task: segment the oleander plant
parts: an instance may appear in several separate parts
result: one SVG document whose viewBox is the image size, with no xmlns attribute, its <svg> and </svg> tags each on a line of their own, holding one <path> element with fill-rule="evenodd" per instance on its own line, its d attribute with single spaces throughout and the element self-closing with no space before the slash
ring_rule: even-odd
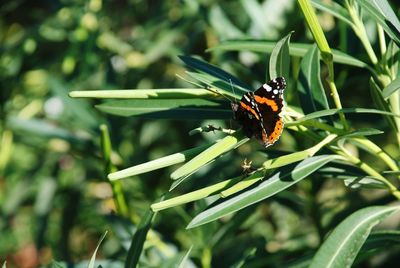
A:
<svg viewBox="0 0 400 268">
<path fill-rule="evenodd" d="M 322 267 L 396 267 L 400 260 L 400 35 L 399 2 L 384 0 L 354 0 L 138 1 L 77 0 L 73 1 L 10 1 L 0 5 L 0 69 L 0 134 L 0 260 L 3 267 Z"/>
</svg>

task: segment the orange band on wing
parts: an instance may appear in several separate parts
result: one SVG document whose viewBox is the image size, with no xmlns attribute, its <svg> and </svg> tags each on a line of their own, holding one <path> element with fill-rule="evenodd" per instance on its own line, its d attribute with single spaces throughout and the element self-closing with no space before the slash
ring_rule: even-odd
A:
<svg viewBox="0 0 400 268">
<path fill-rule="evenodd" d="M 276 121 L 275 127 L 273 131 L 268 137 L 269 142 L 272 144 L 277 140 L 278 140 L 282 132 L 283 128 L 283 121 L 281 117 L 277 122 Z"/>
<path fill-rule="evenodd" d="M 241 107 L 245 109 L 254 115 L 257 120 L 259 120 L 259 116 L 257 115 L 256 111 L 249 106 L 242 102 L 240 102 Z"/>
<path fill-rule="evenodd" d="M 262 97 L 255 95 L 254 98 L 257 103 L 265 104 L 269 106 L 269 108 L 270 106 L 273 112 L 278 111 L 278 107 L 276 102 L 273 100 L 268 99 L 264 97 Z"/>
</svg>

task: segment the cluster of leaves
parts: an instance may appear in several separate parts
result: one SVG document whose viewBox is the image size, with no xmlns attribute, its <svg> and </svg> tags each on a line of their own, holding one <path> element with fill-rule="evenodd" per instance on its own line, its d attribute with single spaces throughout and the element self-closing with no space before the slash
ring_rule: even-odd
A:
<svg viewBox="0 0 400 268">
<path fill-rule="evenodd" d="M 104 225 L 110 225 L 120 245 L 114 252 L 129 268 L 140 264 L 145 267 L 176 265 L 211 267 L 259 267 L 263 266 L 322 267 L 349 267 L 355 264 L 362 265 L 384 250 L 386 256 L 380 264 L 396 261 L 391 256 L 397 254 L 400 231 L 386 228 L 371 233 L 372 228 L 400 207 L 389 203 L 400 198 L 399 183 L 400 167 L 398 163 L 400 140 L 400 85 L 398 66 L 400 39 L 400 22 L 387 1 L 347 0 L 329 5 L 321 1 L 297 0 L 316 45 L 289 41 L 299 35 L 291 33 L 277 42 L 244 38 L 255 35 L 267 36 L 262 9 L 268 6 L 273 17 L 270 5 L 247 0 L 239 2 L 250 18 L 251 26 L 247 34 L 234 24 L 243 25 L 243 21 L 231 21 L 219 5 L 209 6 L 209 22 L 221 38 L 238 38 L 211 47 L 208 51 L 214 55 L 215 66 L 195 57 L 183 56 L 179 58 L 189 67 L 185 77 L 180 77 L 194 87 L 155 89 L 72 91 L 69 95 L 75 98 L 115 99 L 95 105 L 99 111 L 116 116 L 141 118 L 135 126 L 150 126 L 143 137 L 145 146 L 158 138 L 177 137 L 177 131 L 154 119 L 186 120 L 189 126 L 198 126 L 189 133 L 180 133 L 173 146 L 156 144 L 159 151 L 150 156 L 141 145 L 129 140 L 118 143 L 119 136 L 127 137 L 112 130 L 111 135 L 105 123 L 100 128 L 100 146 L 81 136 L 51 126 L 52 136 L 71 142 L 82 158 L 94 148 L 101 149 L 106 175 L 117 215 L 105 218 Z M 243 68 L 229 63 L 230 73 L 221 69 L 228 50 L 236 54 L 257 73 L 259 60 L 270 53 L 268 70 L 259 75 L 263 79 L 283 76 L 289 81 L 286 93 L 287 104 L 282 115 L 285 121 L 285 131 L 278 145 L 264 151 L 240 132 L 221 126 L 220 118 L 229 121 L 232 115 L 229 102 L 237 100 L 253 87 L 237 77 L 252 76 Z M 110 31 L 96 31 L 88 14 L 99 12 L 91 10 L 82 16 L 75 34 L 79 34 L 82 27 L 92 34 L 100 48 L 106 48 L 114 54 L 114 68 L 124 73 L 123 68 L 148 67 L 163 55 L 176 52 L 170 42 L 180 37 L 179 31 L 190 29 L 190 22 L 160 37 L 159 43 L 151 49 L 143 42 L 143 53 L 136 52 L 126 43 L 121 44 Z M 312 6 L 336 18 L 342 32 L 355 34 L 365 52 L 360 57 L 350 56 L 349 49 L 331 50 Z M 96 135 L 93 130 L 102 120 L 93 115 L 90 107 L 77 105 L 77 100 L 64 100 L 73 110 L 64 124 Z M 46 220 L 51 208 L 48 203 L 55 195 L 57 188 L 53 178 L 45 178 L 39 188 L 40 196 L 47 197 L 34 207 L 42 208 L 40 218 Z M 344 89 L 351 88 L 350 79 L 340 79 L 340 75 L 349 77 L 348 70 L 357 75 L 362 86 L 369 82 L 372 103 L 362 102 L 366 93 L 345 95 Z M 49 135 L 44 123 L 19 118 L 13 120 L 19 128 L 32 130 Z M 9 137 L 16 128 L 14 124 L 4 130 L 0 161 L 9 155 Z M 368 36 L 364 21 L 372 22 L 376 27 L 378 48 L 374 47 Z M 194 16 L 193 11 L 199 8 L 197 1 L 187 1 L 184 16 Z M 141 164 L 117 171 L 122 157 Z M 83 161 L 74 170 L 89 172 L 94 167 Z M 78 174 L 81 179 L 72 183 L 66 178 L 66 186 L 77 189 L 85 176 Z M 62 96 L 63 85 L 53 81 L 50 87 Z M 25 199 L 21 198 L 12 204 L 8 218 Z M 2 160 L 0 169 L 7 177 L 11 169 Z M 187 150 L 165 156 L 167 151 L 185 146 Z M 245 160 L 246 172 L 242 171 L 240 165 L 246 158 L 252 160 L 251 167 Z M 148 80 L 137 83 L 139 88 L 150 87 Z M 354 102 L 347 101 L 343 95 L 362 99 Z M 75 90 L 86 86 L 77 78 Z M 65 66 L 75 66 L 70 57 Z M 177 11 L 172 8 L 170 16 L 175 17 Z M 148 79 L 159 79 L 154 72 Z M 112 149 L 112 143 L 119 145 L 117 150 Z M 119 122 L 122 126 L 134 120 Z M 172 180 L 170 184 L 165 178 L 168 174 Z M 202 141 L 199 134 L 203 134 L 207 142 Z M 59 169 L 51 177 L 59 177 Z M 147 75 L 145 70 L 136 75 Z M 399 227 L 395 221 L 394 229 Z"/>
</svg>

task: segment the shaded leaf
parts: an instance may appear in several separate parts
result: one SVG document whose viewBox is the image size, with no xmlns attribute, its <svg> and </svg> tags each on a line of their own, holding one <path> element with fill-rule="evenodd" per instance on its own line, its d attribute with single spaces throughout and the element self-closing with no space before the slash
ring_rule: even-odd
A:
<svg viewBox="0 0 400 268">
<path fill-rule="evenodd" d="M 185 64 L 194 69 L 198 71 L 206 73 L 221 80 L 228 82 L 228 84 L 230 80 L 231 82 L 243 88 L 247 88 L 247 89 L 251 88 L 240 80 L 235 77 L 227 72 L 215 66 L 201 60 L 192 57 L 186 56 L 179 56 L 179 57 Z"/>
<path fill-rule="evenodd" d="M 226 119 L 232 117 L 232 112 L 228 102 L 213 100 L 198 99 L 194 98 L 195 99 L 154 99 L 132 100 L 127 100 L 111 101 L 95 106 L 101 111 L 115 115 L 124 116 L 138 116 L 146 118 L 171 119 L 196 119 L 200 120 L 205 119 Z"/>
<path fill-rule="evenodd" d="M 140 256 L 142 252 L 144 243 L 146 239 L 147 234 L 150 229 L 153 220 L 155 216 L 155 213 L 151 210 L 149 209 L 142 218 L 132 239 L 125 264 L 126 268 L 136 267 L 138 264 Z"/>
<path fill-rule="evenodd" d="M 391 112 L 391 109 L 385 99 L 380 88 L 379 87 L 371 77 L 370 82 L 370 90 L 372 99 L 374 102 L 377 108 L 379 108 L 379 109 L 387 112 Z M 397 130 L 397 126 L 393 117 L 391 116 L 384 116 L 384 117 L 386 121 L 392 129 Z"/>
<path fill-rule="evenodd" d="M 315 44 L 305 55 L 302 60 L 301 63 L 298 81 L 298 90 L 300 98 L 302 108 L 305 114 L 325 109 L 329 109 L 329 107 L 325 92 L 320 79 L 320 61 L 319 50 Z"/>
<path fill-rule="evenodd" d="M 382 95 L 384 99 L 388 99 L 390 96 L 391 95 L 396 92 L 396 91 L 400 89 L 400 77 L 397 77 L 396 79 L 392 81 L 389 85 L 384 88 L 382 92 Z"/>
<path fill-rule="evenodd" d="M 372 228 L 386 217 L 400 208 L 400 207 L 374 206 L 376 207 L 368 207 L 357 211 L 348 217 L 338 225 L 324 242 L 315 255 L 310 266 L 311 268 L 318 267 L 324 267 L 328 268 L 333 267 L 343 268 L 351 266 L 359 251 L 370 233 Z"/>
</svg>

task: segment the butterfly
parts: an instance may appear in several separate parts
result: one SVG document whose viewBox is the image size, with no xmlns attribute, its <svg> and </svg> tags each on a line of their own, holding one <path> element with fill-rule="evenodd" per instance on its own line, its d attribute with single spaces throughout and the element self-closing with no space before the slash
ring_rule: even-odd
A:
<svg viewBox="0 0 400 268">
<path fill-rule="evenodd" d="M 234 113 L 234 119 L 241 124 L 243 130 L 246 136 L 250 138 L 254 138 L 258 140 L 266 147 L 267 147 L 275 143 L 281 135 L 284 124 L 282 117 L 280 116 L 284 103 L 283 93 L 286 87 L 286 80 L 282 77 L 277 77 L 264 84 L 259 88 L 257 90 L 248 92 L 243 95 L 239 103 L 231 103 L 232 109 Z"/>
</svg>

